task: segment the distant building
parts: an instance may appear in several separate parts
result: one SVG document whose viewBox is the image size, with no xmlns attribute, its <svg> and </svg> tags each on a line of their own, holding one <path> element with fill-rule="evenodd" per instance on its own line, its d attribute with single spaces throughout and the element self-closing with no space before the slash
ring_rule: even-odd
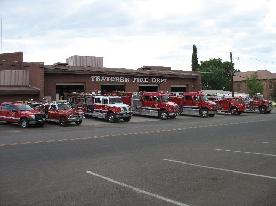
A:
<svg viewBox="0 0 276 206">
<path fill-rule="evenodd" d="M 270 98 L 271 100 L 271 97 L 274 87 L 276 87 L 276 73 L 271 73 L 270 71 L 266 70 L 256 70 L 258 71 L 254 71 L 240 72 L 236 73 L 234 77 L 234 90 L 235 92 L 248 93 L 248 90 L 246 82 L 247 79 L 253 76 L 257 76 L 255 77 L 262 83 L 264 87 L 264 91 L 263 94 L 265 98 Z"/>
<path fill-rule="evenodd" d="M 66 59 L 66 64 L 67 62 L 68 66 L 76 66 L 91 67 L 95 67 L 102 68 L 103 66 L 103 57 L 87 56 L 81 56 L 75 55 Z"/>
<path fill-rule="evenodd" d="M 0 54 L 0 102 L 7 101 L 21 100 L 23 101 L 31 99 L 40 100 L 44 98 L 53 100 L 65 98 L 67 94 L 74 92 L 89 92 L 100 91 L 104 92 L 121 91 L 131 92 L 146 91 L 182 92 L 189 91 L 196 91 L 201 90 L 201 77 L 200 73 L 192 71 L 173 70 L 169 67 L 157 66 L 144 66 L 138 69 L 112 68 L 103 67 L 103 57 L 93 57 L 73 56 L 68 58 L 66 63 L 57 63 L 53 65 L 45 65 L 42 63 L 23 62 L 23 52 L 14 53 Z"/>
<path fill-rule="evenodd" d="M 4 53 L 0 54 L 0 102 L 7 101 L 24 100 L 35 99 L 39 99 L 43 98 L 44 94 L 44 67 L 43 63 L 23 62 L 23 52 L 18 52 L 14 53 Z"/>
</svg>

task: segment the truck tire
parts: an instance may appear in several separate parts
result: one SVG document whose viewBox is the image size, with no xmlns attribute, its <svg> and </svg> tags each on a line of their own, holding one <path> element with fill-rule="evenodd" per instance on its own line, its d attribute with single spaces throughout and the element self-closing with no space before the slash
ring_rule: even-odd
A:
<svg viewBox="0 0 276 206">
<path fill-rule="evenodd" d="M 24 118 L 20 120 L 20 124 L 21 128 L 27 128 L 29 125 L 29 123 L 27 119 L 25 118 Z"/>
<path fill-rule="evenodd" d="M 61 117 L 59 123 L 60 125 L 65 127 L 66 125 L 67 127 L 67 122 L 65 117 Z"/>
<path fill-rule="evenodd" d="M 161 120 L 165 120 L 168 119 L 168 112 L 165 110 L 161 110 L 159 113 L 159 117 Z"/>
<path fill-rule="evenodd" d="M 177 116 L 177 114 L 172 115 L 174 116 L 170 116 L 171 119 L 175 119 Z"/>
<path fill-rule="evenodd" d="M 267 111 L 267 107 L 263 105 L 264 106 L 260 106 L 259 109 L 260 114 L 265 114 Z"/>
<path fill-rule="evenodd" d="M 231 107 L 230 111 L 231 115 L 237 115 L 238 114 L 238 110 L 237 107 Z"/>
<path fill-rule="evenodd" d="M 199 112 L 200 116 L 200 117 L 205 118 L 209 117 L 209 112 L 207 108 L 202 108 L 202 110 L 201 108 Z"/>
<path fill-rule="evenodd" d="M 77 121 L 75 123 L 76 125 L 80 125 L 82 122 L 82 120 Z"/>
<path fill-rule="evenodd" d="M 126 117 L 122 119 L 126 122 L 129 122 L 131 119 L 131 117 Z"/>
<path fill-rule="evenodd" d="M 113 123 L 118 122 L 118 119 L 116 118 L 114 113 L 109 113 L 107 116 L 107 121 Z"/>
<path fill-rule="evenodd" d="M 216 115 L 214 114 L 209 114 L 209 117 L 214 117 Z"/>
<path fill-rule="evenodd" d="M 43 123 L 39 123 L 38 126 L 40 127 L 44 127 L 44 121 Z"/>
</svg>

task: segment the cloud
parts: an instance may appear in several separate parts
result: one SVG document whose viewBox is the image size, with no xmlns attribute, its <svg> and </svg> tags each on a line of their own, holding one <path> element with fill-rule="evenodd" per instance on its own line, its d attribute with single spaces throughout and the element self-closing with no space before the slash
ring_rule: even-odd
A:
<svg viewBox="0 0 276 206">
<path fill-rule="evenodd" d="M 198 48 L 198 56 L 201 61 L 213 58 L 221 58 L 229 61 L 229 51 L 233 52 L 236 68 L 246 71 L 266 68 L 276 73 L 276 63 L 272 63 L 275 58 L 276 52 L 275 48 L 276 18 L 274 10 L 276 6 L 273 0 L 240 1 L 236 0 L 228 0 L 224 1 L 214 0 L 207 1 L 201 0 L 193 0 L 192 4 L 186 0 L 115 0 L 81 0 L 77 1 L 69 0 L 51 0 L 47 1 L 39 0 L 23 0 L 19 1 L 9 0 L 2 0 L 0 4 L 2 9 L 3 25 L 4 52 L 24 51 L 25 61 L 45 61 L 46 65 L 59 61 L 63 61 L 72 54 L 104 56 L 104 65 L 110 67 L 116 67 L 137 68 L 143 65 L 158 65 L 171 66 L 175 69 L 191 70 L 191 62 L 192 45 L 196 44 Z"/>
</svg>

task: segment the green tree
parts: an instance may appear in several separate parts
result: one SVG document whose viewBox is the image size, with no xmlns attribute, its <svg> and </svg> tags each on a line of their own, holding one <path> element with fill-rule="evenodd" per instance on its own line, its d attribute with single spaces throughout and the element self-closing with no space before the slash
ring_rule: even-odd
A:
<svg viewBox="0 0 276 206">
<path fill-rule="evenodd" d="M 256 76 L 257 75 L 253 75 L 249 78 L 247 78 L 246 82 L 249 94 L 251 96 L 255 95 L 257 93 L 263 93 L 264 89 L 264 88 L 263 84 L 259 81 L 258 80 Z"/>
<path fill-rule="evenodd" d="M 198 61 L 197 53 L 197 49 L 196 45 L 193 45 L 192 61 L 192 71 L 198 71 L 199 66 Z"/>
<path fill-rule="evenodd" d="M 234 68 L 234 64 L 228 61 L 224 62 L 219 58 L 218 59 L 214 58 L 207 61 L 201 61 L 201 63 L 199 69 L 201 74 L 202 82 L 202 87 L 203 89 L 222 90 L 231 90 L 231 75 L 232 75 L 237 71 L 232 68 Z"/>
</svg>

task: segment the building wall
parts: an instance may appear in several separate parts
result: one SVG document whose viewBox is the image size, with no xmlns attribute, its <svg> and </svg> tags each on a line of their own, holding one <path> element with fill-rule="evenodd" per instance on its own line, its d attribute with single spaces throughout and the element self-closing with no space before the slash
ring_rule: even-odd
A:
<svg viewBox="0 0 276 206">
<path fill-rule="evenodd" d="M 30 101 L 28 100 L 33 99 L 35 101 L 39 101 L 40 99 L 39 95 L 31 94 L 18 94 L 14 95 L 14 94 L 12 95 L 0 95 L 0 104 L 1 102 L 14 101 Z"/>
<path fill-rule="evenodd" d="M 10 63 L 17 62 L 21 62 L 22 64 L 23 60 L 23 52 L 16 52 L 14 53 L 4 53 L 0 54 L 0 62 L 12 62 Z"/>
<path fill-rule="evenodd" d="M 31 86 L 36 88 L 40 90 L 40 98 L 41 100 L 44 96 L 44 68 L 42 64 L 36 63 L 27 63 L 23 66 L 29 71 L 29 82 Z"/>
<path fill-rule="evenodd" d="M 16 52 L 14 53 L 6 53 L 0 54 L 0 86 L 17 87 L 30 87 L 35 88 L 40 90 L 40 95 L 35 95 L 36 99 L 37 97 L 41 100 L 44 96 L 44 67 L 43 63 L 31 63 L 23 62 L 23 52 Z M 14 99 L 18 100 L 19 95 L 14 94 L 14 98 L 12 95 L 7 95 L 9 96 L 4 99 L 8 98 L 12 100 Z M 28 99 L 34 98 L 32 94 L 30 94 Z M 29 95 L 23 95 L 22 98 L 24 98 Z"/>
<path fill-rule="evenodd" d="M 276 79 L 269 79 L 265 80 L 258 80 L 261 81 L 264 87 L 264 91 L 263 92 L 264 98 L 271 99 L 272 94 L 273 90 L 276 85 Z M 236 81 L 238 82 L 234 82 L 234 91 L 237 92 L 245 93 L 249 93 L 248 90 L 247 86 L 246 81 Z"/>
<path fill-rule="evenodd" d="M 67 74 L 49 73 L 45 73 L 45 78 L 44 83 L 45 85 L 44 90 L 44 94 L 45 96 L 49 96 L 53 99 L 55 99 L 56 95 L 56 84 L 59 83 L 83 83 L 85 86 L 85 91 L 88 92 L 97 91 L 101 90 L 101 85 L 104 84 L 124 84 L 125 86 L 125 90 L 128 92 L 134 92 L 139 91 L 139 85 L 145 83 L 135 83 L 131 82 L 127 83 L 115 83 L 103 81 L 101 82 L 92 82 L 91 79 L 91 74 Z M 185 79 L 175 78 L 167 78 L 167 82 L 159 84 L 159 90 L 162 91 L 170 91 L 172 85 L 176 86 L 177 85 L 186 85 L 187 87 L 187 91 L 194 91 L 201 90 L 200 78 L 195 79 L 189 78 Z M 126 77 L 133 78 L 133 77 L 126 76 Z M 155 84 L 153 83 L 148 83 L 151 84 Z"/>
</svg>

